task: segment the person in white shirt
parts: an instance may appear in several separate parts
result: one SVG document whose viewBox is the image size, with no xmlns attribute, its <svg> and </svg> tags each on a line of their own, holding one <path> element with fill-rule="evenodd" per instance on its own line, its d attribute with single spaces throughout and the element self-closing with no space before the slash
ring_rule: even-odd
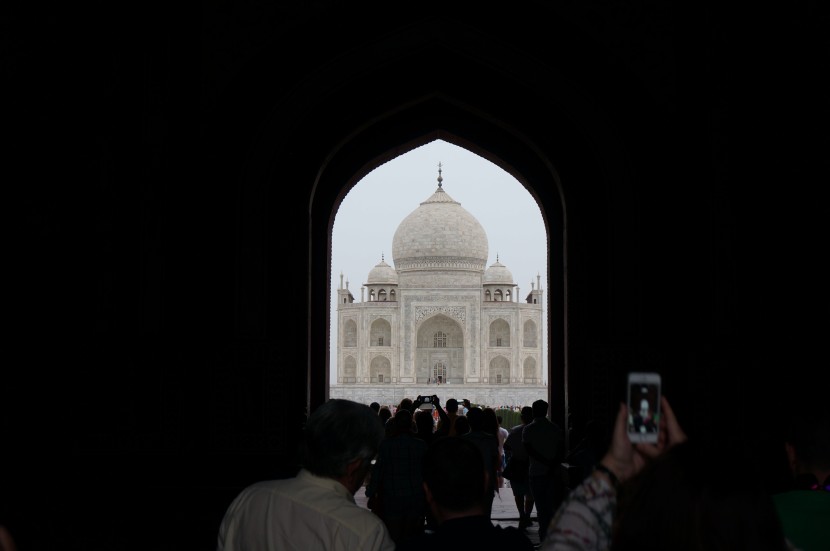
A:
<svg viewBox="0 0 830 551">
<path fill-rule="evenodd" d="M 378 423 L 377 416 L 369 406 L 348 400 L 332 399 L 319 407 L 309 416 L 300 448 L 302 468 L 294 478 L 259 482 L 244 489 L 229 506 L 219 528 L 217 551 L 237 551 L 318 550 L 341 551 L 358 549 L 372 551 L 394 551 L 395 545 L 383 521 L 371 511 L 354 503 L 354 494 L 362 486 L 384 436 L 384 428 Z"/>
</svg>

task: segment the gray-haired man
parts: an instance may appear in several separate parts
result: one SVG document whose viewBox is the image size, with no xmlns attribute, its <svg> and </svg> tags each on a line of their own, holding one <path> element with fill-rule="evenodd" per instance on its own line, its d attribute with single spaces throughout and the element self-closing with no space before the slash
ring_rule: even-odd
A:
<svg viewBox="0 0 830 551">
<path fill-rule="evenodd" d="M 395 545 L 381 519 L 369 510 L 354 503 L 354 494 L 362 486 L 385 432 L 371 407 L 348 400 L 332 399 L 315 410 L 306 423 L 301 450 L 302 468 L 294 478 L 256 483 L 243 490 L 230 505 L 219 528 L 217 551 L 305 549 L 393 551 Z"/>
</svg>

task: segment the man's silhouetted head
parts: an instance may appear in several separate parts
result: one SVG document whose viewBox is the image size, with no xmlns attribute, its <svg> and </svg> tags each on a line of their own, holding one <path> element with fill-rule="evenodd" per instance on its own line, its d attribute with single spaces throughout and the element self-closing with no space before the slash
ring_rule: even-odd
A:
<svg viewBox="0 0 830 551">
<path fill-rule="evenodd" d="M 532 409 L 533 417 L 536 418 L 546 417 L 548 410 L 548 403 L 544 400 L 540 399 L 533 402 Z"/>
</svg>

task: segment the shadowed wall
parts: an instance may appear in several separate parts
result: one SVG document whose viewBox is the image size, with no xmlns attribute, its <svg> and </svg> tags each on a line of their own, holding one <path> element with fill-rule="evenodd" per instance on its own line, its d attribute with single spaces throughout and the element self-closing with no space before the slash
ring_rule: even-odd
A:
<svg viewBox="0 0 830 551">
<path fill-rule="evenodd" d="M 826 86 L 819 80 L 827 39 L 818 16 L 806 5 L 765 18 L 769 34 L 728 12 L 679 13 L 667 7 L 637 3 L 609 6 L 538 1 L 497 13 L 468 2 L 418 5 L 416 14 L 395 14 L 377 2 L 207 5 L 198 17 L 93 10 L 10 15 L 13 144 L 9 149 L 21 238 L 13 237 L 15 367 L 4 376 L 2 416 L 11 466 L 2 473 L 3 514 L 21 540 L 38 549 L 211 549 L 223 511 L 241 488 L 257 480 L 294 474 L 294 450 L 305 413 L 327 399 L 330 231 L 341 197 L 375 166 L 435 138 L 458 144 L 500 165 L 523 183 L 538 201 L 548 228 L 551 415 L 564 426 L 613 415 L 629 370 L 655 370 L 689 434 L 717 438 L 757 457 L 774 488 L 779 475 L 777 408 L 820 386 L 814 373 L 827 333 L 826 206 L 814 197 L 826 151 Z"/>
</svg>

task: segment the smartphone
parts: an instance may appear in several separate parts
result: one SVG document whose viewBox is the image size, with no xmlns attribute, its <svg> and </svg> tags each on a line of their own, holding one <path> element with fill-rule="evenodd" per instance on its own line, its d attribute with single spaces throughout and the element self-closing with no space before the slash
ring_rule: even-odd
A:
<svg viewBox="0 0 830 551">
<path fill-rule="evenodd" d="M 656 372 L 632 372 L 628 374 L 627 396 L 628 416 L 627 427 L 628 437 L 631 442 L 657 443 L 658 439 L 661 410 L 661 375 Z"/>
<path fill-rule="evenodd" d="M 430 409 L 434 409 L 435 405 L 434 407 L 432 396 L 419 395 L 416 399 L 420 401 L 419 409 L 424 410 Z"/>
</svg>

